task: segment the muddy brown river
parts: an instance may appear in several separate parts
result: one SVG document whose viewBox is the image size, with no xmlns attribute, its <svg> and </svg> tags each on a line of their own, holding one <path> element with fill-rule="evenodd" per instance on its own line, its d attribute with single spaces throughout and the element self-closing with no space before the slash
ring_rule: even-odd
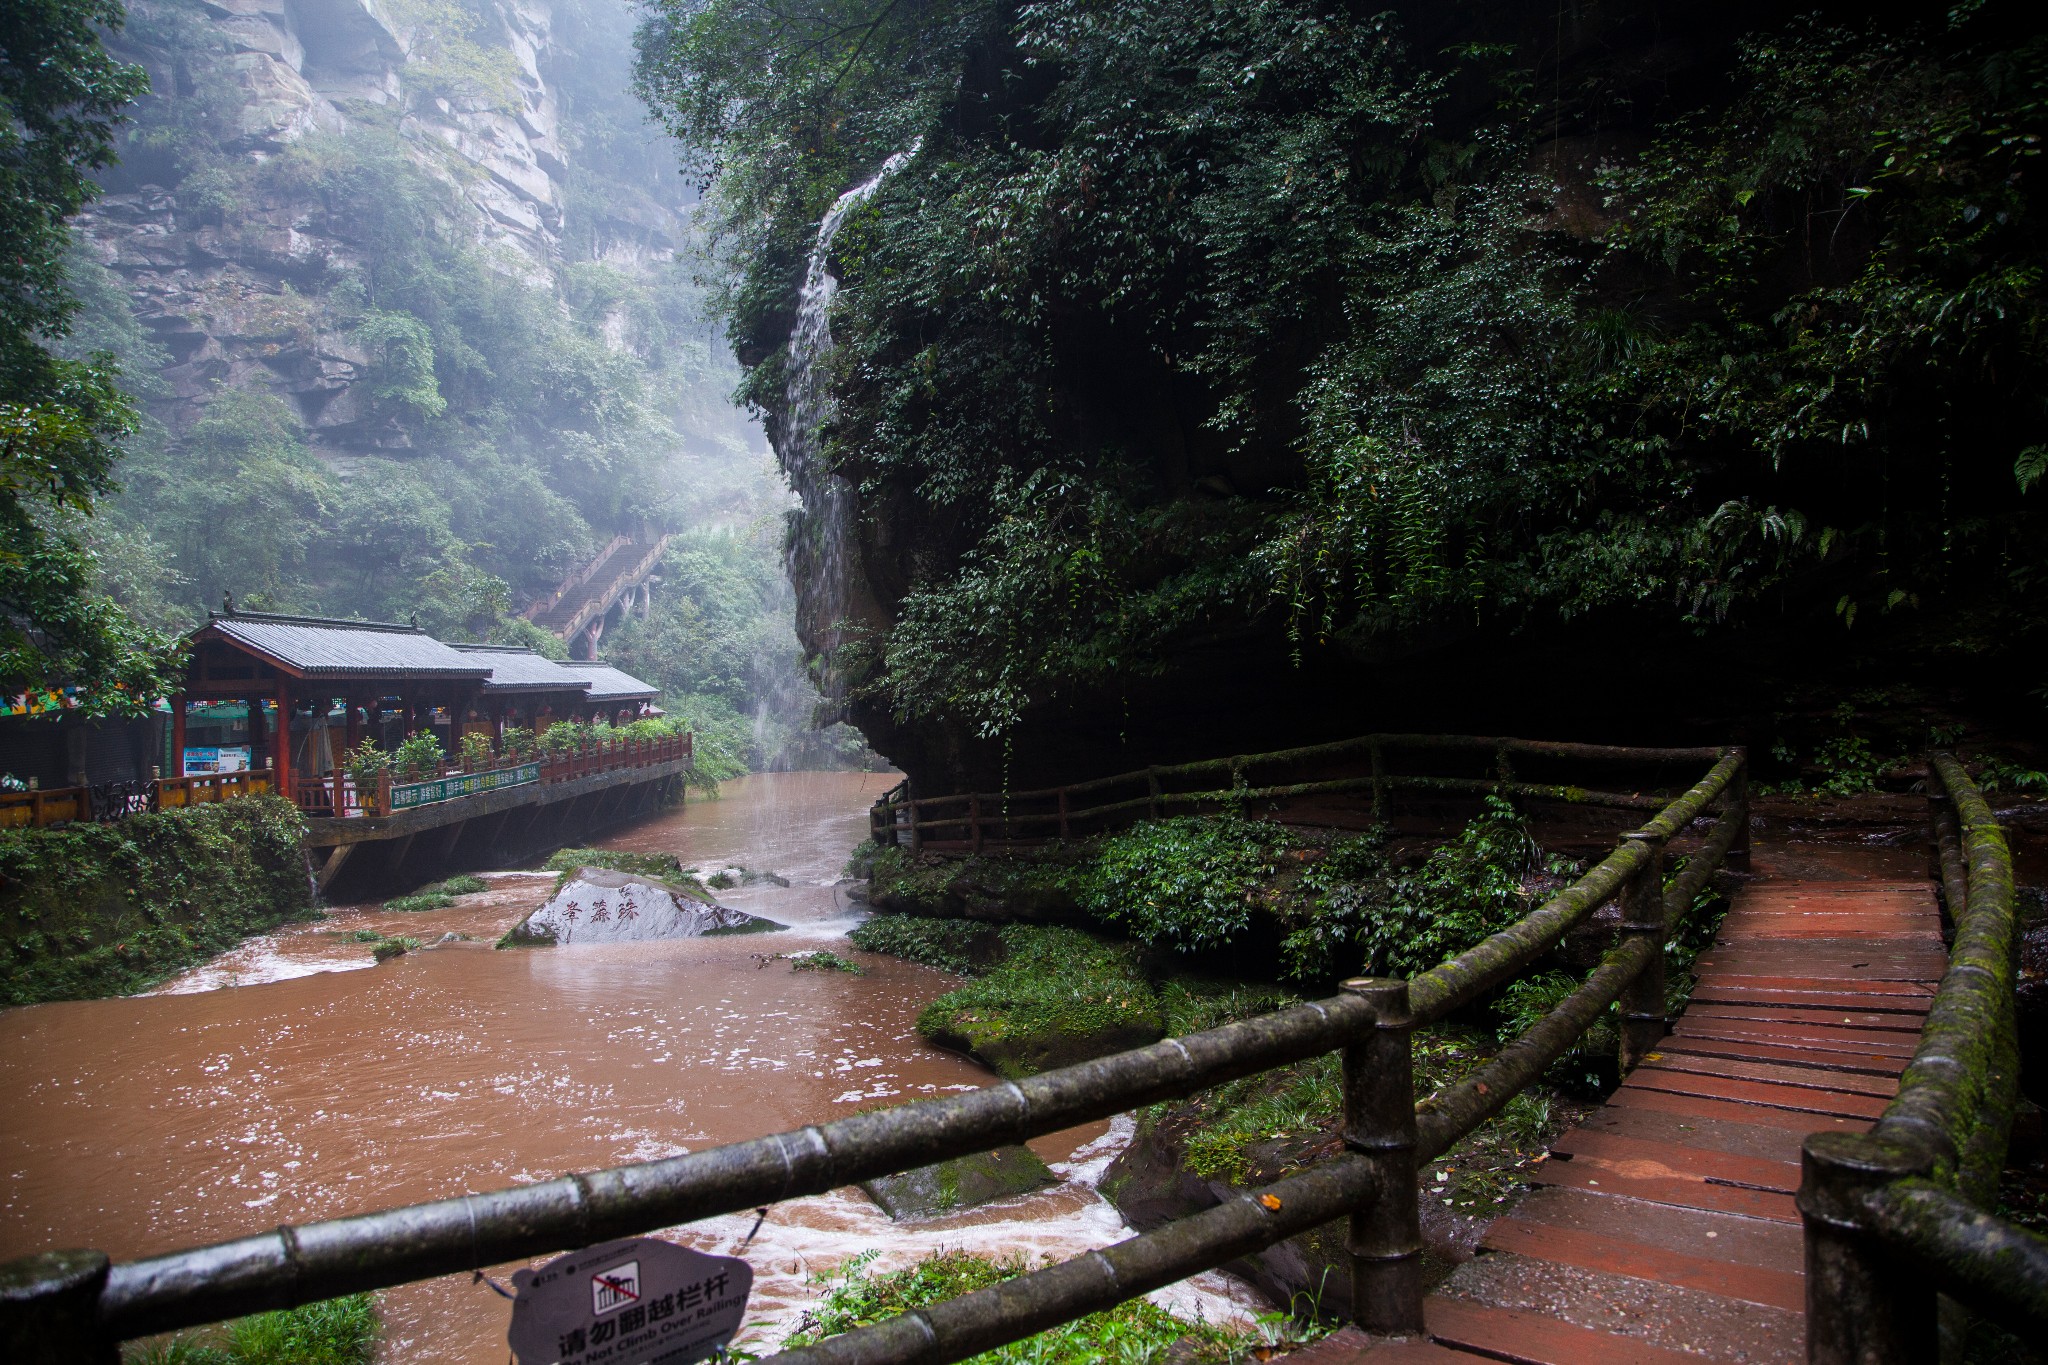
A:
<svg viewBox="0 0 2048 1365">
<path fill-rule="evenodd" d="M 976 1088 L 992 1079 L 979 1065 L 924 1045 L 911 1026 L 919 1007 L 954 981 L 943 973 L 863 954 L 868 975 L 795 971 L 756 955 L 843 944 L 860 913 L 834 884 L 865 829 L 865 806 L 897 779 L 885 774 L 795 773 L 751 776 L 603 841 L 612 847 L 676 853 L 708 874 L 729 865 L 776 872 L 792 884 L 738 886 L 720 899 L 792 926 L 787 932 L 666 942 L 498 951 L 491 944 L 542 899 L 552 877 L 517 870 L 486 874 L 491 888 L 444 911 L 402 915 L 359 906 L 252 941 L 143 997 L 25 1007 L 0 1014 L 0 1090 L 9 1100 L 0 1138 L 0 1259 L 60 1247 L 98 1247 L 120 1260 L 263 1230 L 694 1150 L 845 1115 L 880 1100 Z M 817 1279 L 859 1251 L 878 1247 L 889 1265 L 944 1247 L 1065 1256 L 1128 1234 L 1093 1184 L 1130 1131 L 1119 1121 L 1033 1143 L 1064 1179 L 1055 1187 L 981 1210 L 915 1224 L 894 1224 L 854 1190 L 778 1205 L 745 1253 L 758 1274 L 744 1344 L 772 1348 L 818 1294 Z M 463 1276 L 401 1287 L 378 1296 L 386 1328 L 380 1360 L 502 1364 L 510 1304 Z M 1238 1318 L 1252 1301 L 1221 1277 L 1205 1276 L 1162 1297 L 1185 1311 Z M 754 1221 L 750 1215 L 699 1223 L 667 1234 L 706 1251 L 734 1254 Z M 456 940 L 374 966 L 357 930 Z"/>
</svg>

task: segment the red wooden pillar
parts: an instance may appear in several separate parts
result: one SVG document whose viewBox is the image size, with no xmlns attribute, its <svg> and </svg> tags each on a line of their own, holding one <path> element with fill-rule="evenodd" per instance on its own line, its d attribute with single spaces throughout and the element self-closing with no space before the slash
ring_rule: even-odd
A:
<svg viewBox="0 0 2048 1365">
<path fill-rule="evenodd" d="M 187 711 L 188 697 L 181 694 L 172 698 L 172 753 L 170 757 L 170 765 L 165 775 L 174 778 L 185 776 L 185 755 L 187 731 Z"/>
</svg>

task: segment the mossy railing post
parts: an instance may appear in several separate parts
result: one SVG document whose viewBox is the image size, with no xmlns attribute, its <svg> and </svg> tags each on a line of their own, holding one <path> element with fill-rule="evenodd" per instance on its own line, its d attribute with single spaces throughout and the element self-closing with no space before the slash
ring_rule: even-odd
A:
<svg viewBox="0 0 2048 1365">
<path fill-rule="evenodd" d="M 55 1251 L 26 1257 L 0 1268 L 0 1357 L 14 1365 L 118 1365 L 118 1343 L 103 1331 L 98 1320 L 99 1301 L 110 1272 L 109 1257 L 97 1251 Z"/>
<path fill-rule="evenodd" d="M 1069 824 L 1069 793 L 1063 786 L 1057 793 L 1059 830 L 1059 836 L 1062 841 L 1069 839 L 1070 835 Z"/>
<path fill-rule="evenodd" d="M 1160 814 L 1160 798 L 1162 794 L 1162 786 L 1155 767 L 1148 767 L 1146 774 L 1148 789 L 1148 818 L 1156 820 Z"/>
<path fill-rule="evenodd" d="M 981 803 L 979 794 L 971 794 L 968 801 L 969 807 L 968 815 L 971 850 L 975 855 L 982 851 L 983 839 L 983 832 L 981 816 Z"/>
<path fill-rule="evenodd" d="M 1724 795 L 1724 809 L 1737 821 L 1736 832 L 1723 858 L 1723 866 L 1745 872 L 1751 869 L 1751 842 L 1749 788 L 1746 748 L 1736 750 L 1743 755 L 1743 762 L 1728 782 Z"/>
<path fill-rule="evenodd" d="M 1424 1330 L 1422 1273 L 1417 1174 L 1417 1133 L 1411 1042 L 1413 1019 L 1409 1004 L 1409 982 L 1396 978 L 1354 978 L 1341 983 L 1343 993 L 1370 1001 L 1376 1024 L 1366 1036 L 1345 1048 L 1342 1061 L 1343 1139 L 1346 1147 L 1372 1163 L 1379 1196 L 1350 1215 L 1346 1249 L 1350 1265 L 1352 1319 L 1367 1332 L 1391 1335 L 1418 1335 Z"/>
<path fill-rule="evenodd" d="M 1937 1298 L 1931 1281 L 1886 1247 L 1867 1223 L 1866 1199 L 1893 1182 L 1927 1172 L 1932 1163 L 1923 1151 L 1869 1133 L 1821 1132 L 1806 1137 L 1802 1150 L 1802 1182 L 1796 1199 L 1804 1226 L 1808 1365 L 1920 1365 L 1940 1359 Z"/>
<path fill-rule="evenodd" d="M 1378 740 L 1374 739 L 1369 746 L 1371 777 L 1372 816 L 1375 823 L 1384 825 L 1388 819 L 1383 749 Z"/>
<path fill-rule="evenodd" d="M 908 815 L 911 853 L 914 858 L 921 854 L 922 845 L 921 812 L 914 796 L 911 781 L 907 777 L 903 785 L 903 797 Z"/>
<path fill-rule="evenodd" d="M 1624 938 L 1648 938 L 1654 948 L 1642 969 L 1622 992 L 1619 1067 L 1624 1076 L 1660 1045 L 1668 1026 L 1663 948 L 1668 937 L 1664 900 L 1665 834 L 1641 829 L 1624 836 L 1624 841 L 1644 847 L 1645 855 L 1623 898 L 1621 933 Z"/>
</svg>

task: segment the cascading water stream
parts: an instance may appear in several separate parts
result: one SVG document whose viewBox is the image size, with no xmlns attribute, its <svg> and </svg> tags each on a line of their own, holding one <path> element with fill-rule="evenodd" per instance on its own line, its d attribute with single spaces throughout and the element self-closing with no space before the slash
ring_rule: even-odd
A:
<svg viewBox="0 0 2048 1365">
<path fill-rule="evenodd" d="M 840 195 L 821 221 L 809 259 L 790 340 L 785 418 L 779 448 L 782 465 L 802 503 L 806 531 L 792 557 L 792 571 L 805 579 L 805 614 L 822 625 L 812 643 L 824 662 L 821 687 L 828 701 L 838 701 L 843 694 L 833 656 L 842 642 L 849 605 L 848 583 L 851 571 L 852 489 L 846 480 L 826 467 L 820 448 L 820 428 L 833 415 L 830 388 L 822 363 L 832 347 L 830 308 L 839 283 L 827 268 L 832 244 L 845 220 L 921 150 L 922 139 L 889 157 L 869 179 Z"/>
</svg>

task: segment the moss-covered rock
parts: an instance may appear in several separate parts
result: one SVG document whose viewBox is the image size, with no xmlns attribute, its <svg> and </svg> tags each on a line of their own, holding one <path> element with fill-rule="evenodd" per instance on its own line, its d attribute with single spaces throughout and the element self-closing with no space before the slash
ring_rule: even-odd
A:
<svg viewBox="0 0 2048 1365">
<path fill-rule="evenodd" d="M 895 1220 L 928 1216 L 963 1209 L 1014 1196 L 1055 1183 L 1055 1177 L 1040 1158 L 1019 1144 L 923 1167 L 861 1183 L 860 1188 Z"/>
<path fill-rule="evenodd" d="M 304 822 L 293 804 L 275 796 L 255 796 L 204 806 L 135 815 L 114 823 L 0 831 L 0 1006 L 137 992 L 255 934 L 313 913 L 312 890 L 303 847 Z"/>
<path fill-rule="evenodd" d="M 1005 956 L 986 975 L 936 999 L 920 1013 L 916 1027 L 930 1042 L 970 1054 L 1007 1077 L 1015 1078 L 1152 1043 L 1165 1034 L 1165 1016 L 1156 993 L 1141 971 L 1136 948 L 1072 929 L 1035 925 L 1008 925 L 1000 932 Z"/>
</svg>

